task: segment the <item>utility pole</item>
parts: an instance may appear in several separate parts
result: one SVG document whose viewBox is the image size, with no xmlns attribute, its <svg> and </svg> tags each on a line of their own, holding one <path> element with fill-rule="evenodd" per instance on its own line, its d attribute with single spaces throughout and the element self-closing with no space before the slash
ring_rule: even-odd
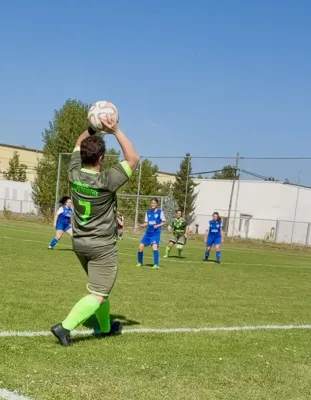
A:
<svg viewBox="0 0 311 400">
<path fill-rule="evenodd" d="M 232 205 L 233 198 L 235 185 L 236 180 L 237 176 L 237 173 L 239 169 L 239 164 L 240 156 L 238 151 L 236 158 L 235 170 L 235 174 L 234 178 L 232 182 L 232 185 L 230 197 L 228 211 L 228 222 L 226 228 L 226 233 L 228 236 L 230 222 Z M 234 230 L 234 227 L 233 228 Z"/>
</svg>

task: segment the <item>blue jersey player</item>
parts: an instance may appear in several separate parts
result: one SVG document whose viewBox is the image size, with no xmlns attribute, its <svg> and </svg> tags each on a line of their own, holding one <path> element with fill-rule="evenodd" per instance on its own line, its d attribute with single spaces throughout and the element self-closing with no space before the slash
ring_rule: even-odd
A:
<svg viewBox="0 0 311 400">
<path fill-rule="evenodd" d="M 153 253 L 154 259 L 154 264 L 153 269 L 159 269 L 159 247 L 161 236 L 161 232 L 162 228 L 165 224 L 165 218 L 164 214 L 162 210 L 158 208 L 158 200 L 154 197 L 151 202 L 151 208 L 146 212 L 145 216 L 145 220 L 144 224 L 139 224 L 140 227 L 146 227 L 146 231 L 143 237 L 139 246 L 138 253 L 138 262 L 137 266 L 139 267 L 143 265 L 143 251 L 146 246 L 152 246 Z"/>
<path fill-rule="evenodd" d="M 71 218 L 72 214 L 72 201 L 68 196 L 64 196 L 60 201 L 61 206 L 56 213 L 54 219 L 54 228 L 56 229 L 56 233 L 54 238 L 51 242 L 48 248 L 52 250 L 61 238 L 64 232 L 72 236 Z"/>
<path fill-rule="evenodd" d="M 220 217 L 218 213 L 214 211 L 213 215 L 213 219 L 209 222 L 209 227 L 206 231 L 205 238 L 204 240 L 206 244 L 205 261 L 209 261 L 208 260 L 210 254 L 211 246 L 215 245 L 216 251 L 216 263 L 220 263 L 221 254 L 220 249 L 221 244 L 224 240 L 224 236 L 223 225 Z"/>
</svg>

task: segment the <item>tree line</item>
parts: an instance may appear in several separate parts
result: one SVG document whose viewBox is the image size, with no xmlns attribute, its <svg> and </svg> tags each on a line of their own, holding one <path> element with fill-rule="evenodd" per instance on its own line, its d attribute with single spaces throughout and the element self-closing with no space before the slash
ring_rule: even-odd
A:
<svg viewBox="0 0 311 400">
<path fill-rule="evenodd" d="M 88 127 L 87 116 L 89 105 L 80 101 L 70 99 L 59 109 L 54 111 L 54 116 L 42 134 L 43 144 L 43 157 L 39 160 L 36 170 L 36 177 L 32 185 L 34 202 L 44 217 L 50 218 L 54 210 L 59 158 L 59 153 L 71 153 L 75 145 L 77 137 Z M 186 217 L 190 218 L 194 211 L 197 193 L 194 188 L 198 185 L 194 182 L 190 153 L 185 155 L 180 164 L 179 169 L 176 173 L 174 182 L 168 182 L 160 183 L 157 177 L 160 168 L 150 160 L 145 158 L 141 162 L 141 171 L 139 207 L 139 218 L 141 219 L 151 200 L 145 196 L 160 196 L 164 197 L 163 206 L 169 218 L 174 216 L 177 209 L 184 211 Z M 139 169 L 137 169 L 128 183 L 119 190 L 118 206 L 130 219 L 134 219 L 136 206 L 136 196 L 138 191 L 139 175 Z M 7 171 L 2 171 L 5 179 L 26 182 L 26 175 L 27 165 L 20 162 L 18 153 L 14 152 Z M 61 158 L 61 164 L 58 196 L 68 195 L 70 191 L 67 173 L 70 156 Z M 239 174 L 234 166 L 226 165 L 223 169 L 215 173 L 211 178 L 215 179 L 240 179 Z M 120 151 L 112 148 L 106 150 L 103 168 L 112 167 L 120 161 L 121 156 Z"/>
<path fill-rule="evenodd" d="M 48 218 L 52 213 L 54 209 L 59 157 L 59 153 L 71 153 L 75 145 L 77 137 L 88 127 L 87 116 L 89 105 L 80 101 L 69 99 L 60 109 L 55 110 L 53 119 L 43 133 L 43 157 L 38 163 L 36 170 L 36 178 L 32 185 L 33 193 L 33 199 L 41 214 Z M 170 213 L 177 209 L 185 210 L 185 214 L 189 216 L 194 212 L 196 196 L 195 189 L 196 185 L 191 176 L 192 172 L 191 159 L 190 155 L 186 155 L 180 164 L 180 168 L 177 172 L 175 182 L 160 183 L 157 178 L 159 167 L 148 159 L 142 159 L 141 164 L 141 178 L 139 195 L 142 196 L 139 201 L 139 218 L 142 218 L 144 213 L 150 202 L 149 198 L 143 196 L 165 196 L 163 207 Z M 124 195 L 137 195 L 139 175 L 139 169 L 137 169 L 130 180 L 119 190 L 118 206 L 130 219 L 134 219 L 137 198 Z M 70 156 L 61 158 L 59 186 L 59 196 L 67 195 L 70 191 L 67 175 Z M 103 168 L 112 167 L 120 161 L 121 155 L 118 150 L 111 148 L 106 151 Z"/>
</svg>

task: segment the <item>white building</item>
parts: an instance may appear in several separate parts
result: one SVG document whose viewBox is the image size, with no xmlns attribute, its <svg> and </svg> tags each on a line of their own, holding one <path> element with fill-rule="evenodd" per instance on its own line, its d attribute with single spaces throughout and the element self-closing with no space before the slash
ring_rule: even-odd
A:
<svg viewBox="0 0 311 400">
<path fill-rule="evenodd" d="M 27 182 L 19 182 L 4 180 L 0 180 L 0 212 L 5 209 L 15 213 L 37 213 L 36 209 L 31 197 L 32 190 L 31 183 Z"/>
<path fill-rule="evenodd" d="M 199 233 L 204 233 L 213 212 L 217 210 L 223 218 L 224 224 L 228 224 L 228 236 L 240 236 L 246 238 L 264 239 L 268 237 L 279 242 L 311 244 L 311 200 L 311 188 L 300 187 L 280 182 L 260 181 L 256 180 L 252 181 L 244 180 L 236 181 L 233 194 L 230 217 L 230 222 L 228 219 L 230 198 L 234 181 L 207 179 L 196 179 L 197 186 L 196 190 L 198 194 L 195 212 L 195 219 L 192 229 L 197 223 Z"/>
<path fill-rule="evenodd" d="M 223 219 L 224 225 L 228 227 L 228 236 L 239 236 L 243 238 L 268 239 L 279 242 L 307 244 L 311 246 L 311 188 L 300 187 L 280 182 L 260 181 L 250 181 L 244 180 L 236 181 L 233 194 L 229 221 L 229 206 L 232 189 L 233 181 L 209 179 L 196 179 L 198 196 L 196 202 L 195 217 L 191 227 L 194 232 L 197 224 L 199 233 L 203 234 L 206 229 L 214 211 L 218 211 Z M 4 180 L 0 180 L 0 212 L 6 208 L 15 213 L 29 213 L 36 214 L 37 210 L 32 200 L 32 188 L 29 182 L 24 183 Z"/>
</svg>

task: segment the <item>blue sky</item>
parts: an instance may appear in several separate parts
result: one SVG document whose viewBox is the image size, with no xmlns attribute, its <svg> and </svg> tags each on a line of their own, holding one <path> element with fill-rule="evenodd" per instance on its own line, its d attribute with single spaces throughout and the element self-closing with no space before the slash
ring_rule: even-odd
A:
<svg viewBox="0 0 311 400">
<path fill-rule="evenodd" d="M 140 153 L 149 156 L 181 156 L 188 152 L 195 156 L 234 156 L 238 150 L 244 156 L 311 156 L 311 23 L 311 2 L 307 0 L 218 1 L 202 0 L 124 0 L 104 1 L 58 0 L 37 2 L 33 0 L 7 0 L 0 3 L 0 96 L 1 142 L 38 148 L 42 147 L 41 133 L 52 119 L 54 109 L 61 107 L 67 98 L 75 98 L 89 103 L 99 100 L 111 100 L 118 106 L 121 116 L 121 126 L 134 142 Z M 289 177 L 293 180 L 302 171 L 305 176 L 311 169 L 311 162 L 245 162 L 244 167 L 263 174 L 274 174 L 281 178 Z M 221 167 L 226 161 L 197 162 L 195 169 L 211 170 Z M 175 161 L 162 160 L 162 168 L 175 169 Z"/>
</svg>

